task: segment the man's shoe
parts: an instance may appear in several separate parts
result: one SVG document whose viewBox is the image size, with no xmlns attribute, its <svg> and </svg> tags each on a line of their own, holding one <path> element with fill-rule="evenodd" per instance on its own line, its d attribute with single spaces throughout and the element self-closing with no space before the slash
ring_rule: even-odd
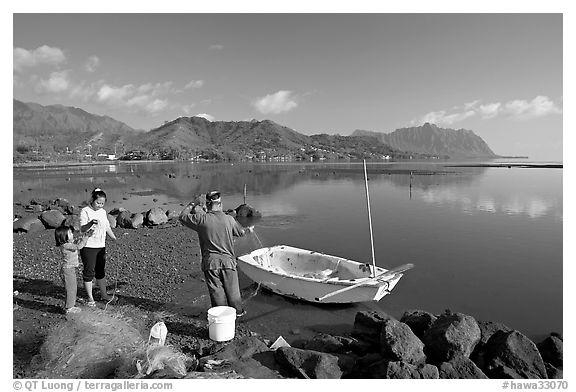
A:
<svg viewBox="0 0 576 392">
<path fill-rule="evenodd" d="M 66 314 L 72 314 L 81 312 L 81 308 L 74 306 L 70 308 L 67 308 L 66 310 Z"/>
</svg>

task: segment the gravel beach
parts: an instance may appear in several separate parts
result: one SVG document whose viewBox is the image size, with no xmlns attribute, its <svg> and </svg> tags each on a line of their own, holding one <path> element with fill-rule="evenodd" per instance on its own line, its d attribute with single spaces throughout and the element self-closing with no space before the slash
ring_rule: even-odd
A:
<svg viewBox="0 0 576 392">
<path fill-rule="evenodd" d="M 202 348 L 211 346 L 206 325 L 206 310 L 211 306 L 200 267 L 200 250 L 196 234 L 180 225 L 177 220 L 172 220 L 166 224 L 151 228 L 129 229 L 113 228 L 118 241 L 107 240 L 107 264 L 106 269 L 109 293 L 116 289 L 119 299 L 117 306 L 132 305 L 142 310 L 142 316 L 149 318 L 148 326 L 154 325 L 156 314 L 161 313 L 169 331 L 167 343 L 186 353 L 201 354 Z M 13 234 L 13 288 L 15 292 L 13 318 L 13 350 L 14 354 L 13 373 L 15 378 L 28 378 L 34 376 L 34 365 L 33 361 L 50 329 L 65 321 L 66 317 L 62 309 L 65 297 L 65 291 L 58 273 L 59 258 L 54 241 L 54 230 L 47 229 L 36 232 Z M 82 279 L 80 271 L 77 276 L 78 286 L 78 303 L 81 308 L 86 309 L 84 301 L 86 295 L 82 287 Z M 237 336 L 251 335 L 241 322 L 237 322 Z M 14 204 L 14 215 L 29 216 L 22 206 Z M 105 303 L 100 301 L 97 307 L 104 309 Z M 96 289 L 95 298 L 99 295 Z"/>
</svg>

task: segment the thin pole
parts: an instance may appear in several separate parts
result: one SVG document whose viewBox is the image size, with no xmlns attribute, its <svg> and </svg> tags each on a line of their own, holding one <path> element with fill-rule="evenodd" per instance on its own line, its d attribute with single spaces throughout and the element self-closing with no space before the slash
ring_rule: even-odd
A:
<svg viewBox="0 0 576 392">
<path fill-rule="evenodd" d="M 410 173 L 410 180 L 409 193 L 410 199 L 411 201 L 412 191 L 412 182 L 413 174 L 411 170 Z"/>
<path fill-rule="evenodd" d="M 371 252 L 373 268 L 371 273 L 371 277 L 375 276 L 376 267 L 375 258 L 374 246 L 373 235 L 371 215 L 369 194 L 367 173 L 366 162 L 364 158 L 363 163 L 364 171 L 365 185 L 367 205 L 368 216 L 369 222 L 369 227 L 371 247 Z"/>
<path fill-rule="evenodd" d="M 244 204 L 246 204 L 246 192 L 247 194 L 246 188 L 246 184 L 244 184 L 244 195 L 243 193 L 244 197 Z"/>
</svg>

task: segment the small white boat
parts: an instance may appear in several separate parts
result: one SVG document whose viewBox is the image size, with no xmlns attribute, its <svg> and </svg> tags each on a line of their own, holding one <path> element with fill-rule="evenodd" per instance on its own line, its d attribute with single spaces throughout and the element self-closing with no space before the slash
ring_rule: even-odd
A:
<svg viewBox="0 0 576 392">
<path fill-rule="evenodd" d="M 391 292 L 402 276 L 402 272 L 412 268 L 413 264 L 408 264 L 389 270 L 377 266 L 372 276 L 371 271 L 374 267 L 369 264 L 362 263 L 338 257 L 283 245 L 258 249 L 248 254 L 239 257 L 238 266 L 249 278 L 278 294 L 311 302 L 322 303 L 353 303 L 371 301 L 378 301 Z"/>
</svg>

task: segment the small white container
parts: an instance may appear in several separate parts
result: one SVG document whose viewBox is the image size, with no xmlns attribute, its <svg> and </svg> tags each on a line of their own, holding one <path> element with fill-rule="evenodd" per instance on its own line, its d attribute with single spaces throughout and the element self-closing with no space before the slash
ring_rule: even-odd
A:
<svg viewBox="0 0 576 392">
<path fill-rule="evenodd" d="M 167 334 L 167 328 L 164 322 L 160 321 L 153 326 L 150 331 L 148 343 L 151 344 L 157 344 L 161 346 L 163 346 L 165 342 Z"/>
<path fill-rule="evenodd" d="M 209 335 L 210 339 L 220 342 L 233 339 L 235 335 L 235 330 L 236 308 L 225 306 L 219 306 L 208 309 L 208 321 Z"/>
</svg>

